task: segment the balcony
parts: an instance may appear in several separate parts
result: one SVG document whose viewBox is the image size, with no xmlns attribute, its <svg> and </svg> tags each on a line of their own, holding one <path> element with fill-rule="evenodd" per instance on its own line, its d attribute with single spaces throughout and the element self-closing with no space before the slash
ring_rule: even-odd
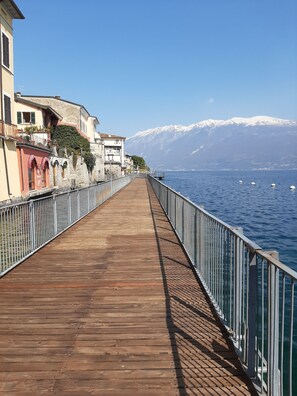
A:
<svg viewBox="0 0 297 396">
<path fill-rule="evenodd" d="M 18 143 L 21 144 L 27 144 L 43 148 L 49 149 L 50 147 L 50 140 L 47 131 L 38 131 L 38 133 L 32 133 L 22 132 L 18 131 L 17 138 Z"/>
<path fill-rule="evenodd" d="M 17 127 L 16 125 L 5 123 L 2 119 L 0 122 L 0 135 L 3 136 L 8 139 L 16 139 L 18 131 L 17 132 Z"/>
</svg>

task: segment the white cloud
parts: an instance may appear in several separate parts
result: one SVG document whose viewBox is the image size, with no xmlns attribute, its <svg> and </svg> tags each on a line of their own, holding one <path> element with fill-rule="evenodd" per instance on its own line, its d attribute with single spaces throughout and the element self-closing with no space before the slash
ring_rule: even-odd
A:
<svg viewBox="0 0 297 396">
<path fill-rule="evenodd" d="M 214 103 L 214 98 L 209 98 L 207 101 L 208 104 L 210 104 Z"/>
</svg>

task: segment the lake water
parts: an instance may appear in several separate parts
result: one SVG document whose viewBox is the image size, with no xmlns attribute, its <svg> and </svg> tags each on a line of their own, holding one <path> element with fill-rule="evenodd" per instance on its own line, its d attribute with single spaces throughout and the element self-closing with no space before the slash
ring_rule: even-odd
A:
<svg viewBox="0 0 297 396">
<path fill-rule="evenodd" d="M 297 171 L 196 171 L 194 172 L 165 172 L 164 183 L 188 198 L 195 203 L 203 206 L 209 212 L 230 225 L 243 227 L 244 234 L 264 249 L 279 251 L 281 261 L 297 271 L 297 189 L 293 191 L 289 189 L 291 185 L 297 186 Z M 270 187 L 272 183 L 276 184 L 275 188 Z M 252 186 L 252 182 L 257 183 Z"/>
</svg>

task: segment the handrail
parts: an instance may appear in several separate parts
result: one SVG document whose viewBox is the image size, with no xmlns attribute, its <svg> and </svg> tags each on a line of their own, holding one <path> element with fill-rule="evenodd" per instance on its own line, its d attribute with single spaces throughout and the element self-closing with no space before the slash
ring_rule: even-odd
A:
<svg viewBox="0 0 297 396">
<path fill-rule="evenodd" d="M 297 343 L 294 339 L 297 335 L 297 295 L 295 286 L 297 282 L 297 272 L 285 265 L 276 258 L 243 235 L 240 229 L 236 229 L 217 218 L 153 177 L 149 176 L 149 181 L 196 271 L 223 323 L 228 330 L 236 350 L 247 373 L 258 387 L 259 392 L 273 396 L 284 395 L 292 396 L 297 390 L 297 383 L 293 376 L 293 366 L 297 364 Z"/>
<path fill-rule="evenodd" d="M 100 184 L 92 186 L 60 193 L 49 197 L 40 198 L 16 204 L 12 204 L 0 207 L 0 278 L 8 272 L 38 250 L 96 208 L 135 178 L 134 174 Z"/>
</svg>

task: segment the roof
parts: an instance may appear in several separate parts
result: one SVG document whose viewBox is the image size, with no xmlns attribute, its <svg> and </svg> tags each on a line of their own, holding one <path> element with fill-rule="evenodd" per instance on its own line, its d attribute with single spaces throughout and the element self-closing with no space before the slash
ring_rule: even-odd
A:
<svg viewBox="0 0 297 396">
<path fill-rule="evenodd" d="M 116 135 L 107 134 L 101 133 L 99 132 L 101 138 L 106 139 L 120 139 L 124 140 L 127 138 L 125 137 L 124 137 Z"/>
<path fill-rule="evenodd" d="M 24 15 L 22 13 L 18 7 L 13 0 L 0 0 L 0 4 L 3 4 L 6 9 L 9 13 L 13 19 L 25 19 Z"/>
<path fill-rule="evenodd" d="M 100 124 L 100 123 L 97 117 L 95 116 L 89 116 L 92 118 L 96 121 L 96 124 Z"/>
<path fill-rule="evenodd" d="M 15 95 L 15 101 L 21 103 L 25 104 L 39 108 L 43 109 L 48 110 L 52 113 L 60 120 L 64 119 L 63 118 L 63 117 L 52 108 L 49 106 L 40 104 L 33 101 L 31 101 L 28 99 L 24 99 L 21 97 L 17 97 L 19 96 Z"/>
<path fill-rule="evenodd" d="M 91 115 L 83 105 L 67 100 L 63 99 L 62 100 L 60 96 L 55 96 L 37 95 L 25 95 L 21 94 L 21 97 L 26 98 L 46 98 L 60 100 L 60 101 L 74 105 L 84 109 L 88 115 L 89 117 L 93 117 L 97 119 L 98 121 L 97 117 Z M 99 121 L 98 122 L 99 124 Z"/>
</svg>

